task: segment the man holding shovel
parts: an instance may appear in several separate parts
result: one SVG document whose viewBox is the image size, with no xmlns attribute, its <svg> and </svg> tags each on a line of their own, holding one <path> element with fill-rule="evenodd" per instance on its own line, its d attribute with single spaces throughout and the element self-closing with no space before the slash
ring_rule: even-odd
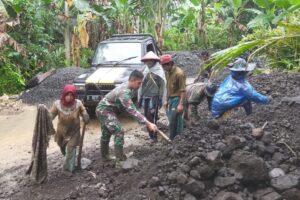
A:
<svg viewBox="0 0 300 200">
<path fill-rule="evenodd" d="M 123 152 L 124 136 L 124 132 L 119 121 L 117 117 L 120 114 L 125 111 L 131 116 L 135 118 L 139 123 L 145 124 L 148 130 L 155 132 L 157 128 L 156 125 L 147 120 L 137 109 L 131 98 L 134 90 L 138 90 L 141 85 L 144 75 L 139 71 L 135 70 L 130 74 L 128 82 L 127 82 L 116 88 L 106 95 L 99 103 L 96 109 L 96 113 L 101 125 L 102 136 L 101 137 L 101 155 L 103 160 L 110 160 L 109 155 L 109 145 L 110 137 L 114 134 L 114 144 L 116 160 L 116 165 L 120 166 L 120 162 L 126 159 Z"/>
</svg>

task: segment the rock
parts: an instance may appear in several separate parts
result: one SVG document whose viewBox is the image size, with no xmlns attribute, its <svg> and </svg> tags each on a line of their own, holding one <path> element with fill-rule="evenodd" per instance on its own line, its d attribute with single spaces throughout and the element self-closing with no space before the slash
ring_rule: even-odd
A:
<svg viewBox="0 0 300 200">
<path fill-rule="evenodd" d="M 256 156 L 248 152 L 242 151 L 238 151 L 234 153 L 229 162 L 230 167 L 234 169 L 234 170 L 242 175 L 242 181 L 247 182 L 251 182 L 264 181 L 268 179 L 268 172 L 267 167 L 265 163 L 262 158 Z"/>
<path fill-rule="evenodd" d="M 272 133 L 268 132 L 265 132 L 261 139 L 262 142 L 266 144 L 270 144 L 273 140 L 273 136 Z"/>
<path fill-rule="evenodd" d="M 226 147 L 226 145 L 224 143 L 220 142 L 219 142 L 215 144 L 215 148 L 218 150 L 223 151 Z"/>
<path fill-rule="evenodd" d="M 160 185 L 160 179 L 157 177 L 155 176 L 151 178 L 149 182 L 149 186 L 152 187 L 156 187 Z"/>
<path fill-rule="evenodd" d="M 229 136 L 226 138 L 226 142 L 227 146 L 229 146 L 232 150 L 235 149 L 240 148 L 244 146 L 246 142 L 246 139 L 242 137 L 236 136 Z"/>
<path fill-rule="evenodd" d="M 159 186 L 158 191 L 159 189 L 159 195 L 161 196 L 165 194 L 165 190 L 163 186 Z"/>
<path fill-rule="evenodd" d="M 254 194 L 255 199 L 260 199 L 264 196 L 270 193 L 274 192 L 274 189 L 270 187 L 268 188 L 266 188 L 255 191 Z"/>
<path fill-rule="evenodd" d="M 221 157 L 221 152 L 219 151 L 213 151 L 208 153 L 207 152 L 206 159 L 207 160 L 211 162 L 214 162 L 215 161 Z"/>
<path fill-rule="evenodd" d="M 300 198 L 300 190 L 296 188 L 291 188 L 293 189 L 286 190 L 286 191 L 282 193 L 283 198 L 287 200 L 299 200 Z"/>
<path fill-rule="evenodd" d="M 183 188 L 186 192 L 191 194 L 197 197 L 199 197 L 203 194 L 205 187 L 204 183 L 200 181 L 197 181 L 193 179 L 190 179 L 187 184 L 184 185 Z"/>
<path fill-rule="evenodd" d="M 186 194 L 183 199 L 184 200 L 197 200 L 195 196 L 194 198 L 194 196 L 190 194 Z"/>
<path fill-rule="evenodd" d="M 196 156 L 197 157 L 193 157 L 189 162 L 189 166 L 191 167 L 195 166 L 201 162 L 201 159 L 200 158 Z"/>
<path fill-rule="evenodd" d="M 199 172 L 201 178 L 202 177 L 204 179 L 208 179 L 212 177 L 213 175 L 214 177 L 214 175 L 218 169 L 214 168 L 216 167 L 212 165 L 211 166 L 204 163 L 203 164 L 197 167 L 197 171 Z"/>
<path fill-rule="evenodd" d="M 285 160 L 285 156 L 281 153 L 278 152 L 274 153 L 274 154 L 272 158 L 277 164 L 279 164 Z"/>
<path fill-rule="evenodd" d="M 214 179 L 214 184 L 219 187 L 224 188 L 228 186 L 233 185 L 235 183 L 236 179 L 235 177 L 221 177 L 219 176 Z"/>
<path fill-rule="evenodd" d="M 201 176 L 200 175 L 198 171 L 196 170 L 191 170 L 190 172 L 190 176 L 196 179 L 200 179 Z"/>
<path fill-rule="evenodd" d="M 139 184 L 139 188 L 145 188 L 147 185 L 147 181 L 141 181 Z"/>
<path fill-rule="evenodd" d="M 261 200 L 281 200 L 282 199 L 281 194 L 280 196 L 277 192 L 274 192 L 270 193 L 262 197 L 261 196 Z"/>
<path fill-rule="evenodd" d="M 89 159 L 85 158 L 81 158 L 81 169 L 85 169 L 93 162 Z"/>
<path fill-rule="evenodd" d="M 280 191 L 281 191 L 285 190 L 290 189 L 297 186 L 299 183 L 299 177 L 298 175 L 288 174 L 289 175 L 280 176 L 271 180 L 271 186 Z"/>
<path fill-rule="evenodd" d="M 181 173 L 179 173 L 176 179 L 177 181 L 177 183 L 181 184 L 185 184 L 188 180 L 187 176 L 185 174 Z"/>
<path fill-rule="evenodd" d="M 285 175 L 285 173 L 282 169 L 278 168 L 276 168 L 272 169 L 269 173 L 269 177 L 271 178 L 274 178 Z"/>
<path fill-rule="evenodd" d="M 138 166 L 139 162 L 139 160 L 131 158 L 126 159 L 123 163 L 122 161 L 122 169 L 124 170 L 128 170 L 132 169 L 137 166 Z"/>
<path fill-rule="evenodd" d="M 171 181 L 172 182 L 176 182 L 178 174 L 178 173 L 174 171 L 172 172 L 167 175 L 167 179 Z"/>
<path fill-rule="evenodd" d="M 1 96 L 0 97 L 0 102 L 3 101 L 8 101 L 9 100 L 9 96 L 5 94 Z"/>
<path fill-rule="evenodd" d="M 183 172 L 188 173 L 189 172 L 191 168 L 187 165 L 181 165 L 180 167 Z"/>
<path fill-rule="evenodd" d="M 99 189 L 98 192 L 99 197 L 104 198 L 106 198 L 108 195 L 108 191 L 103 187 Z"/>
<path fill-rule="evenodd" d="M 220 191 L 222 192 L 219 192 L 213 200 L 243 200 L 243 198 L 238 194 L 230 192 Z"/>
<path fill-rule="evenodd" d="M 77 191 L 73 191 L 71 192 L 69 197 L 71 198 L 69 199 L 77 199 L 78 195 L 78 192 Z"/>
<path fill-rule="evenodd" d="M 217 130 L 221 127 L 220 126 L 217 120 L 209 120 L 208 122 L 207 120 L 206 126 L 211 129 L 216 130 Z"/>
</svg>

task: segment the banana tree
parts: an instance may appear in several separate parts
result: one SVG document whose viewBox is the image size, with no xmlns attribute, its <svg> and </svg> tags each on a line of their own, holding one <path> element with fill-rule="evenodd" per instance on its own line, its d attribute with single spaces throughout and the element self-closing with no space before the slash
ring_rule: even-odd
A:
<svg viewBox="0 0 300 200">
<path fill-rule="evenodd" d="M 147 32 L 154 33 L 155 37 L 158 42 L 158 46 L 161 48 L 163 47 L 164 39 L 163 32 L 168 28 L 168 24 L 170 24 L 171 19 L 175 12 L 179 7 L 181 2 L 186 2 L 182 0 L 159 0 L 155 1 L 143 0 L 136 0 L 137 4 L 137 10 L 140 16 L 139 19 L 141 25 L 140 28 L 140 32 Z"/>
<path fill-rule="evenodd" d="M 276 66 L 275 64 L 281 62 L 282 57 L 289 57 L 291 61 L 294 65 L 290 67 L 284 67 L 284 69 L 291 69 L 300 70 L 300 55 L 299 51 L 300 49 L 299 45 L 297 45 L 300 41 L 300 28 L 299 24 L 295 23 L 279 23 L 280 27 L 273 34 L 266 37 L 262 37 L 258 39 L 254 39 L 247 41 L 242 42 L 232 47 L 219 51 L 211 55 L 210 62 L 203 68 L 209 68 L 213 69 L 215 73 L 225 68 L 227 64 L 240 55 L 245 52 L 252 51 L 248 58 L 248 61 L 251 61 L 253 57 L 259 54 L 265 54 L 268 59 L 271 53 L 275 55 L 271 65 Z M 291 51 L 283 56 L 279 54 L 282 51 L 287 52 L 287 48 L 291 49 Z"/>
<path fill-rule="evenodd" d="M 263 27 L 265 28 L 272 27 L 279 21 L 285 19 L 283 18 L 288 18 L 289 14 L 299 9 L 300 7 L 300 1 L 296 0 L 253 0 L 256 5 L 257 5 L 259 9 L 252 8 L 250 9 L 246 9 L 246 11 L 253 13 L 257 16 L 246 25 L 250 28 L 254 28 Z"/>
<path fill-rule="evenodd" d="M 26 56 L 27 51 L 13 38 L 7 33 L 7 28 L 9 27 L 13 27 L 19 24 L 19 19 L 17 13 L 13 7 L 5 2 L 5 1 L 0 0 L 0 48 L 2 48 L 6 45 L 9 45 L 13 47 L 15 51 L 16 51 L 21 54 L 21 55 Z M 14 18 L 15 19 L 10 19 L 10 18 Z"/>
<path fill-rule="evenodd" d="M 228 43 L 229 46 L 236 43 L 236 39 L 242 34 L 240 33 L 247 31 L 247 27 L 243 24 L 242 20 L 245 9 L 246 6 L 249 1 L 250 0 L 243 0 L 245 1 L 239 0 L 223 0 L 223 5 L 220 9 L 220 17 L 222 16 L 224 20 L 224 27 L 229 33 L 230 37 Z"/>
</svg>

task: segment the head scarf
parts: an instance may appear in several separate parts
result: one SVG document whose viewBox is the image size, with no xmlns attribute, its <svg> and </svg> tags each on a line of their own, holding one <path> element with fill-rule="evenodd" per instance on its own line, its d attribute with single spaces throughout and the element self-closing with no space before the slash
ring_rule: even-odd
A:
<svg viewBox="0 0 300 200">
<path fill-rule="evenodd" d="M 74 85 L 68 84 L 69 85 L 65 85 L 62 92 L 60 100 L 61 100 L 61 104 L 66 107 L 70 107 L 74 105 L 76 97 L 77 97 L 76 91 L 76 87 Z M 69 102 L 67 102 L 65 101 L 65 97 L 66 97 L 68 93 L 71 93 L 72 94 L 74 98 L 73 97 L 73 101 Z"/>
</svg>

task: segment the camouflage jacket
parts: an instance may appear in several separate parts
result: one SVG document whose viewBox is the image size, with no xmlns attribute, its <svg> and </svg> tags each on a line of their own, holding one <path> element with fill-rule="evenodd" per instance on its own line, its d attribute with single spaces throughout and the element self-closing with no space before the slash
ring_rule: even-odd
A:
<svg viewBox="0 0 300 200">
<path fill-rule="evenodd" d="M 120 86 L 116 88 L 106 95 L 99 103 L 96 109 L 97 111 L 97 116 L 101 115 L 118 114 L 123 113 L 121 112 L 126 111 L 139 122 L 141 123 L 145 123 L 146 119 L 137 109 L 131 98 L 132 98 L 132 93 L 133 91 L 129 88 L 128 87 L 128 83 L 125 83 Z"/>
<path fill-rule="evenodd" d="M 188 85 L 186 88 L 186 99 L 188 103 L 198 103 L 202 102 L 202 101 L 206 95 L 205 92 L 206 83 L 199 82 L 201 83 L 196 83 Z"/>
</svg>

